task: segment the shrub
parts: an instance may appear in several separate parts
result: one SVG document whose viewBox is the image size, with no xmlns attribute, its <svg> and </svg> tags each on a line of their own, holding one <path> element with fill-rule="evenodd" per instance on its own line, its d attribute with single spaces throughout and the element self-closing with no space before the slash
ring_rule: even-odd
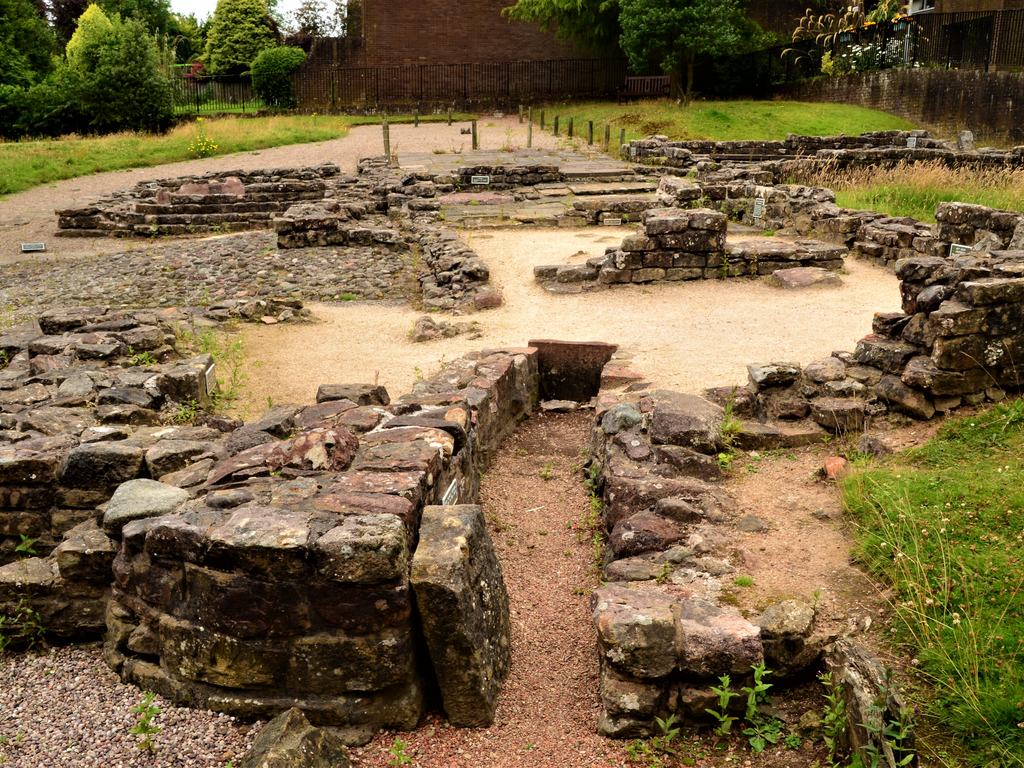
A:
<svg viewBox="0 0 1024 768">
<path fill-rule="evenodd" d="M 112 132 L 122 130 L 165 132 L 173 122 L 173 101 L 170 83 L 160 70 L 156 47 L 143 22 L 137 19 L 130 19 L 122 24 L 120 38 L 116 48 L 103 49 L 89 88 L 93 115 L 91 125 L 99 132 Z"/>
<path fill-rule="evenodd" d="M 119 37 L 120 18 L 115 16 L 114 21 L 96 4 L 89 6 L 77 21 L 77 27 L 66 47 L 67 62 L 70 66 L 83 71 L 92 72 L 97 65 L 102 51 L 116 45 Z"/>
<path fill-rule="evenodd" d="M 251 68 L 253 87 L 256 93 L 267 107 L 295 108 L 296 104 L 289 75 L 302 64 L 306 56 L 305 52 L 300 48 L 287 46 L 263 50 L 252 63 Z"/>
<path fill-rule="evenodd" d="M 275 27 L 263 0 L 219 0 L 210 26 L 205 57 L 208 71 L 212 74 L 238 74 L 245 71 L 262 50 L 274 47 L 277 43 Z"/>
</svg>

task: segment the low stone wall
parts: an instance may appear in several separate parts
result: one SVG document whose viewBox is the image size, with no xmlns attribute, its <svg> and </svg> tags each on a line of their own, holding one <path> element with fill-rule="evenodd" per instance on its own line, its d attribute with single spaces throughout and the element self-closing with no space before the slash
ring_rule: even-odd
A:
<svg viewBox="0 0 1024 768">
<path fill-rule="evenodd" d="M 555 290 L 564 290 L 566 284 L 595 283 L 599 286 L 627 283 L 642 283 L 704 279 L 721 279 L 752 275 L 769 275 L 778 270 L 805 267 L 829 270 L 841 269 L 846 247 L 814 240 L 785 241 L 761 239 L 726 245 L 727 216 L 723 213 L 704 208 L 669 208 L 651 208 L 640 214 L 642 222 L 637 234 L 625 237 L 618 248 L 609 248 L 605 256 L 590 258 L 586 265 L 540 266 L 534 268 L 534 279 Z"/>
<path fill-rule="evenodd" d="M 330 163 L 310 167 L 218 172 L 195 176 L 141 182 L 132 189 L 106 197 L 96 203 L 57 210 L 59 237 L 92 237 L 173 235 L 269 228 L 274 217 L 298 201 L 319 200 L 325 196 L 325 180 L 338 175 L 338 168 Z"/>
<path fill-rule="evenodd" d="M 494 701 L 508 667 L 508 639 L 497 642 L 485 659 L 441 667 L 450 650 L 438 638 L 462 632 L 462 645 L 479 645 L 469 627 L 507 625 L 507 607 L 493 596 L 504 592 L 499 566 L 479 570 L 493 555 L 479 508 L 446 506 L 442 516 L 459 514 L 473 534 L 474 552 L 452 558 L 447 524 L 430 528 L 432 561 L 410 578 L 426 506 L 474 501 L 481 473 L 498 445 L 536 405 L 540 387 L 537 349 L 491 350 L 454 361 L 435 378 L 417 382 L 416 391 L 393 403 L 381 386 L 324 385 L 314 406 L 277 405 L 251 425 L 206 417 L 207 426 L 165 426 L 175 402 L 204 402 L 209 358 L 144 368 L 82 365 L 58 368 L 64 381 L 88 380 L 91 390 L 78 395 L 86 409 L 56 399 L 30 367 L 45 362 L 40 343 L 82 353 L 95 339 L 25 334 L 3 336 L 4 346 L 23 345 L 15 356 L 4 411 L 6 430 L 0 433 L 0 493 L 6 564 L 0 567 L 0 611 L 11 617 L 26 594 L 54 636 L 82 640 L 106 631 L 105 659 L 125 679 L 181 705 L 204 707 L 248 717 L 267 717 L 297 705 L 315 722 L 337 725 L 349 744 L 364 743 L 382 727 L 412 728 L 422 714 L 430 665 L 422 648 L 427 647 L 453 724 L 478 724 L 492 716 Z M 49 331 L 87 330 L 106 313 L 84 309 L 49 313 L 40 322 Z M 425 645 L 418 615 L 438 613 L 453 602 L 462 612 L 430 626 Z M 36 558 L 13 550 L 22 533 L 39 538 Z M 487 616 L 471 615 L 482 603 L 464 590 L 489 592 Z M 483 694 L 467 692 L 458 679 L 487 679 Z M 100 425 L 95 402 L 112 398 L 117 404 Z M 173 388 L 174 400 L 160 393 L 183 378 L 197 389 Z M 32 434 L 47 416 L 51 438 Z"/>
<path fill-rule="evenodd" d="M 855 254 L 869 259 L 882 266 L 894 267 L 897 260 L 925 255 L 941 258 L 953 256 L 953 246 L 965 246 L 976 252 L 1011 250 L 1024 250 L 1024 213 L 990 208 L 984 206 L 955 202 L 942 202 L 936 206 L 936 224 L 930 225 L 909 217 L 895 218 L 876 218 L 865 222 L 858 230 L 852 248 Z"/>
<path fill-rule="evenodd" d="M 819 137 L 790 134 L 785 141 L 671 141 L 665 136 L 654 136 L 630 141 L 619 149 L 622 158 L 649 166 L 683 170 L 695 168 L 708 161 L 751 161 L 799 159 L 803 162 L 827 163 L 840 167 L 878 164 L 889 165 L 901 162 L 939 161 L 952 165 L 966 165 L 970 164 L 1020 166 L 1024 163 L 1024 148 L 1018 147 L 1011 150 L 984 149 L 980 151 L 974 149 L 973 137 L 963 136 L 954 141 L 936 139 L 926 130 L 869 132 L 856 136 L 833 136 Z"/>
</svg>

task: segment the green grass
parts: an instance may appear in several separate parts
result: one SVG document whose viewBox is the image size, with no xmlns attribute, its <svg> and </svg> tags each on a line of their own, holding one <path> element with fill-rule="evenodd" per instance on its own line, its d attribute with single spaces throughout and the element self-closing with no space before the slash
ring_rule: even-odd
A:
<svg viewBox="0 0 1024 768">
<path fill-rule="evenodd" d="M 920 162 L 902 162 L 890 168 L 872 167 L 838 170 L 830 166 L 806 169 L 793 178 L 800 183 L 828 187 L 836 192 L 838 206 L 878 211 L 893 216 L 910 216 L 929 223 L 935 222 L 934 210 L 938 203 L 954 201 L 979 204 L 999 209 L 1024 210 L 1024 172 L 1020 169 L 965 167 L 952 168 L 941 162 Z"/>
<path fill-rule="evenodd" d="M 858 557 L 874 573 L 894 585 L 896 618 L 889 634 L 903 653 L 917 660 L 925 684 L 935 693 L 927 712 L 961 743 L 976 765 L 1024 766 L 1024 537 L 1024 399 L 979 414 L 950 420 L 926 446 L 887 459 L 878 466 L 851 474 L 841 485 L 845 507 L 858 522 Z"/>
<path fill-rule="evenodd" d="M 848 105 L 774 101 L 695 102 L 689 106 L 682 106 L 668 100 L 655 100 L 620 106 L 608 103 L 588 103 L 577 105 L 545 107 L 547 127 L 551 125 L 555 116 L 559 115 L 562 134 L 570 116 L 574 119 L 574 130 L 577 136 L 586 136 L 586 121 L 595 121 L 595 142 L 603 140 L 603 125 L 610 124 L 612 128 L 612 146 L 616 148 L 619 129 L 626 128 L 627 141 L 655 134 L 663 134 L 674 140 L 784 140 L 788 133 L 807 135 L 834 135 L 840 133 L 851 135 L 873 130 L 909 130 L 918 127 L 907 121 L 883 112 Z M 535 122 L 539 121 L 539 108 L 533 111 Z"/>
<path fill-rule="evenodd" d="M 9 142 L 0 142 L 0 194 L 10 194 L 41 185 L 94 173 L 143 167 L 194 159 L 188 145 L 195 136 L 195 123 L 180 125 L 163 135 L 125 133 L 101 137 L 70 136 L 52 140 Z M 313 114 L 306 116 L 274 116 L 254 118 L 204 118 L 208 136 L 217 146 L 214 156 L 295 144 L 325 141 L 346 136 L 350 126 L 381 122 L 379 117 L 343 117 Z M 391 123 L 410 123 L 415 120 L 411 114 L 388 117 Z M 421 122 L 447 121 L 447 115 L 420 116 Z M 458 114 L 452 117 L 457 120 L 471 119 L 470 115 Z"/>
</svg>

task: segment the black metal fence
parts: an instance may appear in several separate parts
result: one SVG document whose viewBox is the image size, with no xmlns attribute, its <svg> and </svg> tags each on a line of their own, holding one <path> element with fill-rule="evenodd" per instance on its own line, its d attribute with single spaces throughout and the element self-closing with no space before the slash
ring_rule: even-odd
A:
<svg viewBox="0 0 1024 768">
<path fill-rule="evenodd" d="M 177 114 L 205 114 L 235 112 L 241 113 L 257 111 L 264 106 L 255 93 L 249 76 L 185 76 L 171 80 L 175 107 Z"/>
<path fill-rule="evenodd" d="M 422 102 L 451 102 L 497 98 L 577 98 L 613 94 L 623 83 L 630 70 L 626 59 L 583 59 L 542 61 L 327 69 L 300 69 L 291 76 L 295 99 L 301 109 L 320 109 Z M 254 92 L 250 77 L 183 77 L 174 81 L 176 109 L 180 112 L 192 113 L 253 111 L 264 106 Z"/>
<path fill-rule="evenodd" d="M 855 52 L 855 57 L 867 57 L 864 63 L 873 68 L 887 68 L 897 66 L 924 66 L 951 69 L 1024 69 L 1024 10 L 1015 10 L 963 12 L 919 15 L 893 23 L 883 23 L 840 34 L 832 55 Z"/>
</svg>

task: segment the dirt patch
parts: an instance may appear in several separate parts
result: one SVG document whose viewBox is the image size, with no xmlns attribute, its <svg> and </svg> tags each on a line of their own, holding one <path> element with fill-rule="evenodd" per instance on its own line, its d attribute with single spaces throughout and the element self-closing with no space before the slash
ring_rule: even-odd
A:
<svg viewBox="0 0 1024 768">
<path fill-rule="evenodd" d="M 528 766 L 604 766 L 625 764 L 624 745 L 598 737 L 595 729 L 598 713 L 598 666 L 589 607 L 589 589 L 597 584 L 588 535 L 578 536 L 571 527 L 579 524 L 589 502 L 581 473 L 573 470 L 588 439 L 593 411 L 564 415 L 537 414 L 505 441 L 484 478 L 480 500 L 501 562 L 510 600 L 512 624 L 512 670 L 499 698 L 495 725 L 485 729 L 467 730 L 447 727 L 440 712 L 431 713 L 414 733 L 396 735 L 410 743 L 406 751 L 420 766 L 486 765 L 498 768 Z M 380 734 L 368 747 L 351 751 L 357 765 L 386 766 L 396 734 Z"/>
<path fill-rule="evenodd" d="M 417 377 L 437 370 L 441 363 L 476 349 L 525 345 L 532 337 L 609 342 L 634 355 L 634 365 L 659 386 L 697 394 L 706 387 L 746 383 L 746 363 L 785 360 L 806 364 L 839 349 L 853 350 L 857 341 L 870 331 L 873 313 L 899 310 L 898 282 L 892 274 L 864 262 L 850 260 L 842 287 L 801 292 L 775 289 L 756 279 L 736 279 L 621 286 L 606 292 L 559 296 L 543 290 L 532 278 L 533 266 L 554 263 L 583 263 L 634 230 L 625 227 L 570 231 L 506 230 L 467 234 L 465 238 L 491 268 L 491 281 L 504 293 L 504 306 L 472 316 L 482 327 L 482 338 L 440 339 L 421 344 L 412 343 L 408 335 L 421 312 L 409 307 L 367 302 L 309 306 L 323 323 L 307 326 L 246 327 L 243 332 L 249 357 L 263 364 L 246 372 L 251 376 L 239 407 L 255 417 L 266 408 L 266 401 L 311 403 L 318 383 L 380 381 L 395 396 L 409 391 Z"/>
</svg>

